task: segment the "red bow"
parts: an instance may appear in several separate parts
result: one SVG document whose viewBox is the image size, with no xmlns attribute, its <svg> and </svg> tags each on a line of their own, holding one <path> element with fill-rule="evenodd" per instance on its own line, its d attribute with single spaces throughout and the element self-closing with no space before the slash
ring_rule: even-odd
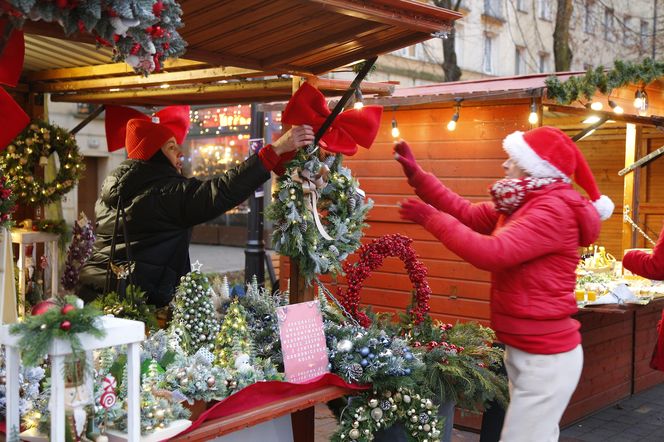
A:
<svg viewBox="0 0 664 442">
<path fill-rule="evenodd" d="M 172 131 L 178 144 L 182 144 L 188 132 L 190 123 L 189 112 L 189 106 L 169 106 L 155 113 L 154 116 L 148 116 L 132 108 L 121 106 L 106 105 L 105 110 L 105 126 L 108 149 L 109 153 L 125 147 L 126 127 L 128 121 L 132 119 L 141 119 L 156 122 L 161 125 L 166 127 Z"/>
<path fill-rule="evenodd" d="M 380 125 L 382 110 L 382 106 L 364 106 L 363 108 L 346 110 L 338 115 L 322 138 L 321 146 L 330 152 L 354 155 L 357 151 L 357 144 L 368 149 L 372 144 L 378 132 Z M 287 124 L 294 125 L 309 124 L 317 131 L 322 125 L 331 112 L 322 93 L 305 81 L 290 99 L 282 116 L 282 121 Z"/>
<path fill-rule="evenodd" d="M 16 86 L 23 66 L 25 46 L 24 45 L 24 36 L 22 31 L 15 29 L 10 33 L 3 51 L 0 54 L 0 84 L 8 85 L 12 87 Z M 3 115 L 3 123 L 0 129 L 0 150 L 4 150 L 9 143 L 25 128 L 29 122 L 29 117 L 8 93 L 2 88 L 0 88 L 0 114 Z M 4 19 L 0 21 L 0 36 L 4 35 L 5 27 L 9 25 L 8 21 Z"/>
</svg>

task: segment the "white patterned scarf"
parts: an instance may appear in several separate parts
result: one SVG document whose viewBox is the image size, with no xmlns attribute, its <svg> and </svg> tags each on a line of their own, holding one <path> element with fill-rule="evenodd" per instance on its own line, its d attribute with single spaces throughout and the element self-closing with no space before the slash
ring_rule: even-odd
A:
<svg viewBox="0 0 664 442">
<path fill-rule="evenodd" d="M 490 186 L 489 191 L 494 202 L 496 211 L 509 215 L 519 208 L 528 192 L 539 189 L 558 182 L 564 182 L 563 178 L 547 178 L 527 177 L 525 178 L 506 178 L 496 182 Z"/>
</svg>

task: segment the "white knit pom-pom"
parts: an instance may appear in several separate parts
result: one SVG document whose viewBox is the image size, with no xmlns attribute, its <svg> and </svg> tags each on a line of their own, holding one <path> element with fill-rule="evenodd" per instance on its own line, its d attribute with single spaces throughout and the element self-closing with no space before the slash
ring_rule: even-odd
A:
<svg viewBox="0 0 664 442">
<path fill-rule="evenodd" d="M 599 214 L 602 221 L 606 220 L 606 219 L 610 218 L 613 213 L 615 206 L 611 199 L 605 195 L 601 195 L 600 198 L 592 202 L 593 206 L 595 207 Z"/>
</svg>

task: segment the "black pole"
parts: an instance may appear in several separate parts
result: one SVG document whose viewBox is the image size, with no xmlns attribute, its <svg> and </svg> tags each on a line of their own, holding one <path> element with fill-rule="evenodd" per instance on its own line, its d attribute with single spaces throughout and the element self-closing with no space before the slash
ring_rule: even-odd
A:
<svg viewBox="0 0 664 442">
<path fill-rule="evenodd" d="M 259 286 L 264 286 L 265 276 L 265 270 L 264 266 L 265 254 L 263 232 L 264 221 L 263 214 L 264 200 L 263 196 L 264 192 L 264 185 L 260 185 L 262 186 L 255 190 L 249 198 L 248 229 L 247 241 L 245 251 L 245 283 L 251 282 L 252 276 L 256 275 Z M 250 150 L 254 146 L 255 151 L 249 153 L 256 153 L 263 146 L 264 130 L 264 113 L 258 110 L 257 104 L 253 103 L 251 109 Z"/>
</svg>

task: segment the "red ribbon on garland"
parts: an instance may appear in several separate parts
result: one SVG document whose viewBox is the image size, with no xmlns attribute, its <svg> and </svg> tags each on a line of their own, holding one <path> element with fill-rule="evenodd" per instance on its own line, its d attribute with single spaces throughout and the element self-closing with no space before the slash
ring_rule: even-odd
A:
<svg viewBox="0 0 664 442">
<path fill-rule="evenodd" d="M 15 29 L 7 19 L 0 19 L 0 83 L 14 88 L 17 84 L 23 67 L 25 48 L 23 31 Z M 3 117 L 3 123 L 0 127 L 0 150 L 4 150 L 7 146 L 28 124 L 30 120 L 28 116 L 4 88 L 0 88 L 0 113 Z"/>
<path fill-rule="evenodd" d="M 371 105 L 358 109 L 350 109 L 340 113 L 330 126 L 321 139 L 321 147 L 330 152 L 353 156 L 357 151 L 357 144 L 368 149 L 371 146 L 379 130 L 383 107 Z M 285 124 L 296 125 L 306 124 L 313 126 L 315 133 L 322 126 L 331 112 L 328 107 L 325 98 L 321 92 L 305 81 L 290 99 L 283 113 L 282 120 Z"/>
</svg>

